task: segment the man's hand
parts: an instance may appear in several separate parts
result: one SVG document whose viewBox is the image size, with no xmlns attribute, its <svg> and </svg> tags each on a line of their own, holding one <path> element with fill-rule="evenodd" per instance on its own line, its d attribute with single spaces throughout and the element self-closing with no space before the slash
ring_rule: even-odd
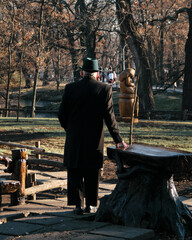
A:
<svg viewBox="0 0 192 240">
<path fill-rule="evenodd" d="M 128 146 L 124 141 L 121 142 L 116 144 L 116 148 L 120 148 L 124 150 L 129 147 Z"/>
</svg>

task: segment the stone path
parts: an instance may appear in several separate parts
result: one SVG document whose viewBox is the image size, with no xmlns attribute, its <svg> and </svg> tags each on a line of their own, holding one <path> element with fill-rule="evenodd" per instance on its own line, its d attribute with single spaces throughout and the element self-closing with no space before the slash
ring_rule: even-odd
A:
<svg viewBox="0 0 192 240">
<path fill-rule="evenodd" d="M 154 230 L 134 228 L 124 226 L 114 225 L 105 222 L 94 222 L 94 214 L 85 214 L 82 216 L 73 215 L 73 209 L 67 205 L 67 200 L 65 195 L 61 197 L 53 199 L 47 198 L 43 199 L 37 197 L 37 201 L 26 201 L 26 205 L 4 207 L 4 211 L 0 213 L 0 240 L 12 240 L 16 239 L 25 240 L 40 240 L 44 239 L 48 240 L 59 239 L 68 240 L 72 239 L 77 240 L 120 240 L 124 239 L 137 240 L 152 239 L 154 236 Z M 43 172 L 42 174 L 38 172 L 37 177 L 39 181 L 47 181 L 51 179 L 62 179 L 66 182 L 66 177 L 65 173 L 59 172 Z M 99 198 L 107 194 L 111 193 L 115 186 L 115 184 L 100 183 L 99 194 Z M 182 198 L 181 200 L 192 210 L 192 199 Z"/>
</svg>

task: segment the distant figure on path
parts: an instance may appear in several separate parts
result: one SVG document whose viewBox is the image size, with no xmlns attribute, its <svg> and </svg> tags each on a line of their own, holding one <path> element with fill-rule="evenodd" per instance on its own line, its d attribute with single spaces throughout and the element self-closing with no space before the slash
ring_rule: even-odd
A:
<svg viewBox="0 0 192 240">
<path fill-rule="evenodd" d="M 74 213 L 80 215 L 84 212 L 91 212 L 91 206 L 97 206 L 98 195 L 99 173 L 100 168 L 103 166 L 103 153 L 104 141 L 103 122 L 104 120 L 117 147 L 127 148 L 127 144 L 123 141 L 118 128 L 113 108 L 112 95 L 112 89 L 109 85 L 96 80 L 98 76 L 98 62 L 96 59 L 86 58 L 81 71 L 82 80 L 66 85 L 59 111 L 58 117 L 61 125 L 66 131 L 66 138 L 64 156 L 64 165 L 67 169 L 68 175 L 68 205 L 75 205 Z M 85 192 L 86 207 L 83 211 L 84 203 L 84 194 Z"/>
</svg>

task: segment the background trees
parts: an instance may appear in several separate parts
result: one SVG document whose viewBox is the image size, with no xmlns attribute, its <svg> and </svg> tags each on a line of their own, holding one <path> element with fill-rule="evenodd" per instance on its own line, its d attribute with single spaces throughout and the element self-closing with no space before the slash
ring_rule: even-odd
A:
<svg viewBox="0 0 192 240">
<path fill-rule="evenodd" d="M 0 69 L 1 96 L 6 100 L 6 109 L 9 105 L 9 92 L 12 87 L 19 87 L 19 81 L 16 72 L 22 72 L 21 85 L 27 87 L 33 86 L 34 97 L 33 110 L 35 106 L 35 86 L 37 82 L 41 81 L 43 85 L 49 84 L 49 81 L 55 81 L 58 92 L 61 81 L 77 81 L 79 77 L 79 68 L 85 56 L 97 57 L 102 68 L 112 67 L 117 73 L 121 72 L 123 67 L 122 60 L 124 56 L 126 67 L 135 65 L 140 72 L 139 92 L 141 109 L 146 112 L 155 108 L 153 96 L 152 85 L 162 87 L 173 84 L 174 82 L 181 83 L 185 72 L 183 109 L 192 109 L 191 102 L 189 98 L 192 90 L 191 83 L 191 15 L 191 1 L 187 0 L 145 0 L 118 0 L 114 1 L 108 0 L 103 1 L 95 0 L 91 1 L 81 0 L 56 1 L 52 0 L 1 0 L 0 5 L 1 38 Z"/>
</svg>

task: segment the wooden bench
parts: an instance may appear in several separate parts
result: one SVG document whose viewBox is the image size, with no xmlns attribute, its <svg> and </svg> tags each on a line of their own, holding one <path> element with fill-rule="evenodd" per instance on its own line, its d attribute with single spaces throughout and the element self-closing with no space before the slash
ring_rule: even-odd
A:
<svg viewBox="0 0 192 240">
<path fill-rule="evenodd" d="M 129 146 L 126 150 L 118 149 L 114 147 L 108 147 L 107 152 L 109 159 L 114 159 L 117 164 L 117 169 L 118 183 L 112 194 L 108 195 L 101 199 L 99 208 L 97 212 L 95 220 L 98 221 L 106 221 L 127 226 L 154 229 L 166 232 L 171 235 L 172 234 L 176 235 L 179 239 L 183 239 L 187 236 L 192 236 L 192 214 L 188 208 L 181 202 L 176 190 L 174 183 L 173 176 L 175 173 L 186 172 L 191 172 L 192 168 L 192 153 L 163 148 L 140 144 L 134 144 Z"/>
</svg>

